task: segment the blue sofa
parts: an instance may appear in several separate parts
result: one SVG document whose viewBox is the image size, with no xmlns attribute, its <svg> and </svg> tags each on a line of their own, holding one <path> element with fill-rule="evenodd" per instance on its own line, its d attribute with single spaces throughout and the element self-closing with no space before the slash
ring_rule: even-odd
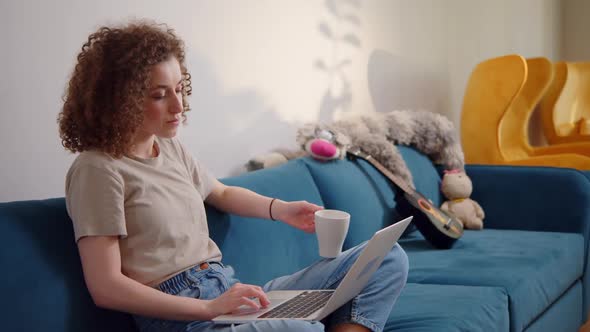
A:
<svg viewBox="0 0 590 332">
<path fill-rule="evenodd" d="M 583 173 L 571 169 L 553 168 L 468 165 L 467 171 L 474 183 L 473 197 L 486 210 L 485 229 L 481 231 L 467 231 L 451 250 L 438 250 L 429 245 L 417 230 L 407 231 L 400 243 L 409 255 L 410 269 L 408 282 L 390 316 L 386 327 L 388 331 L 577 331 L 588 311 L 590 300 L 590 277 L 588 259 L 588 244 L 590 236 L 590 182 Z M 3 236 L 0 260 L 4 272 L 0 274 L 2 331 L 135 331 L 134 325 L 129 315 L 96 308 L 86 290 L 70 223 L 63 198 L 0 203 L 0 225 Z M 324 163 L 303 157 L 278 167 L 254 172 L 222 180 L 227 184 L 243 186 L 267 195 L 287 200 L 306 200 L 331 208 L 346 210 L 353 215 L 345 247 L 351 247 L 366 240 L 377 230 L 401 218 L 395 210 L 395 189 L 366 162 L 342 160 Z M 223 250 L 225 263 L 234 266 L 242 282 L 261 284 L 271 278 L 296 271 L 318 259 L 315 235 L 306 234 L 279 223 L 224 214 L 208 207 L 211 235 Z M 413 174 L 417 188 L 437 205 L 441 202 L 439 170 L 425 156 L 410 148 L 399 147 Z"/>
</svg>

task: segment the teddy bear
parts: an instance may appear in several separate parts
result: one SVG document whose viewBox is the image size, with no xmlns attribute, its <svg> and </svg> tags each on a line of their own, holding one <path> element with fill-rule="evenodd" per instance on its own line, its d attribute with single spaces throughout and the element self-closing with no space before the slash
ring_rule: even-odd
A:
<svg viewBox="0 0 590 332">
<path fill-rule="evenodd" d="M 464 228 L 471 229 L 483 229 L 483 221 L 485 214 L 481 206 L 475 201 L 469 198 L 472 192 L 472 184 L 471 180 L 463 170 L 459 169 L 445 171 L 443 177 L 441 185 L 441 190 L 447 199 L 441 206 L 442 210 L 454 216 L 463 224 Z"/>
</svg>

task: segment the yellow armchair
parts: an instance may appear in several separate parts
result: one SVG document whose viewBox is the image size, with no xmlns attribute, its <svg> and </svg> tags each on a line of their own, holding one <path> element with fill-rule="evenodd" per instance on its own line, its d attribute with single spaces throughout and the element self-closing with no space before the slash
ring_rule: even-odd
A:
<svg viewBox="0 0 590 332">
<path fill-rule="evenodd" d="M 462 112 L 461 129 L 462 142 L 467 163 L 477 163 L 567 167 L 590 170 L 590 158 L 584 155 L 590 154 L 590 145 L 575 143 L 544 147 L 532 147 L 528 139 L 528 129 L 530 117 L 538 102 L 549 87 L 553 77 L 552 65 L 549 60 L 542 58 L 525 59 L 519 55 L 509 55 L 487 60 L 477 65 L 471 76 L 466 90 Z"/>
<path fill-rule="evenodd" d="M 551 144 L 577 142 L 583 141 L 590 142 L 590 62 L 556 62 L 554 66 L 555 77 L 547 93 L 542 99 L 539 106 L 541 111 L 544 132 L 548 142 Z"/>
<path fill-rule="evenodd" d="M 539 104 L 539 108 L 544 135 L 548 143 L 551 144 L 567 142 L 567 138 L 559 137 L 555 128 L 553 118 L 553 111 L 556 106 L 558 100 L 567 79 L 567 66 L 565 62 L 557 62 L 553 64 L 553 78 L 547 90 L 543 96 Z"/>
<path fill-rule="evenodd" d="M 508 55 L 486 60 L 478 64 L 471 73 L 463 99 L 460 128 L 462 145 L 467 163 L 496 164 L 504 164 L 505 161 L 499 149 L 498 140 L 498 126 L 505 111 L 513 101 L 524 85 L 527 75 L 527 67 L 524 58 L 518 55 Z"/>
<path fill-rule="evenodd" d="M 528 133 L 530 119 L 539 101 L 548 89 L 553 77 L 553 64 L 545 57 L 525 59 L 527 67 L 527 78 L 523 87 L 505 113 L 501 120 L 498 128 L 499 138 L 499 148 L 507 164 L 570 167 L 580 169 L 590 169 L 590 144 L 584 142 L 559 144 L 548 146 L 534 147 L 529 144 Z"/>
</svg>

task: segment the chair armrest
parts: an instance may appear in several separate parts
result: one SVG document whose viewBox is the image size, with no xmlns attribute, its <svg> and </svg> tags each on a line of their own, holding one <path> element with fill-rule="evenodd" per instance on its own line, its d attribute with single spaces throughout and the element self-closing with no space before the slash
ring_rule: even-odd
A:
<svg viewBox="0 0 590 332">
<path fill-rule="evenodd" d="M 516 166 L 477 165 L 466 165 L 466 171 L 472 180 L 474 190 L 471 197 L 482 206 L 486 214 L 483 227 L 490 228 L 530 230 L 537 231 L 570 232 L 582 234 L 587 242 L 590 236 L 590 182 L 587 175 L 577 170 L 564 168 Z"/>
</svg>

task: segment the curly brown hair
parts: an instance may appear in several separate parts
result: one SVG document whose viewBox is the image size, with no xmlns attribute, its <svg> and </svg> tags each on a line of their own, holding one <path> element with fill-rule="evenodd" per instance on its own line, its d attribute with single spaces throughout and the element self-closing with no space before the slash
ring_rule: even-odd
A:
<svg viewBox="0 0 590 332">
<path fill-rule="evenodd" d="M 175 35 L 174 31 L 165 25 L 146 21 L 136 21 L 120 27 L 102 27 L 90 35 L 77 57 L 77 62 L 66 90 L 63 108 L 58 117 L 60 137 L 64 147 L 74 153 L 89 150 L 100 150 L 118 159 L 127 152 L 131 146 L 133 139 L 143 120 L 143 102 L 149 88 L 151 67 L 174 56 L 180 64 L 183 79 L 182 86 L 183 114 L 190 110 L 186 97 L 191 94 L 191 79 L 185 65 L 184 43 Z"/>
</svg>

